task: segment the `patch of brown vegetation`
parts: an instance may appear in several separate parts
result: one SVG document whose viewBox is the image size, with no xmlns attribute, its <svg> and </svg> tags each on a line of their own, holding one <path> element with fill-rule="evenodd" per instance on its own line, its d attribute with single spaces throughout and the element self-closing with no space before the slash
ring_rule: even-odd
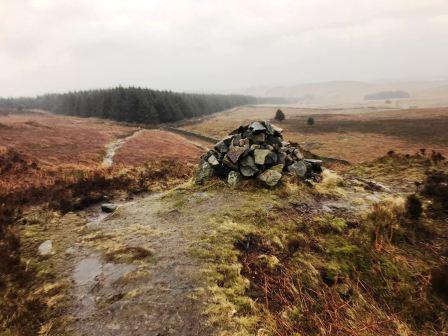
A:
<svg viewBox="0 0 448 336">
<path fill-rule="evenodd" d="M 448 152 L 448 138 L 446 130 L 448 126 L 448 108 L 436 108 L 401 110 L 393 110 L 370 112 L 365 109 L 315 109 L 283 108 L 287 119 L 277 124 L 284 129 L 285 139 L 301 143 L 305 149 L 310 149 L 318 155 L 340 158 L 353 163 L 369 161 L 381 156 L 389 149 L 393 149 L 403 153 L 413 154 L 421 148 L 434 148 L 446 156 Z M 234 111 L 220 113 L 194 124 L 187 125 L 182 128 L 201 134 L 217 138 L 221 138 L 234 128 L 235 124 L 262 118 L 270 119 L 274 117 L 276 107 L 254 106 L 240 108 Z M 315 121 L 313 126 L 307 125 L 307 120 L 311 115 Z"/>
<path fill-rule="evenodd" d="M 53 115 L 49 114 L 26 114 L 20 115 L 12 114 L 8 116 L 0 116 L 0 123 L 7 127 L 0 132 L 0 144 L 7 148 L 12 148 L 32 158 L 44 166 L 69 165 L 77 165 L 92 166 L 101 162 L 107 144 L 115 139 L 132 133 L 136 129 L 111 122 L 92 118 L 79 118 Z"/>
<path fill-rule="evenodd" d="M 162 160 L 172 160 L 182 163 L 191 162 L 196 162 L 201 155 L 203 150 L 191 143 L 186 141 L 184 137 L 173 133 L 157 130 L 144 130 L 136 136 L 128 140 L 119 150 L 115 157 L 114 161 L 116 165 L 129 165 L 133 166 L 145 163 L 153 163 Z"/>
</svg>

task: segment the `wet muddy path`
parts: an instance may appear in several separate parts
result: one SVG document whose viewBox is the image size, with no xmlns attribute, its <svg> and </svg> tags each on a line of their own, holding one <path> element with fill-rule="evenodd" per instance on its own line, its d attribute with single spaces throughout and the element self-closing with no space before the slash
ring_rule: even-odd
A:
<svg viewBox="0 0 448 336">
<path fill-rule="evenodd" d="M 107 167 L 108 167 L 112 166 L 114 157 L 117 151 L 129 140 L 134 137 L 138 135 L 142 132 L 142 129 L 138 129 L 130 135 L 126 137 L 120 138 L 110 143 L 106 146 L 106 152 L 103 158 L 102 165 L 102 166 Z"/>
</svg>

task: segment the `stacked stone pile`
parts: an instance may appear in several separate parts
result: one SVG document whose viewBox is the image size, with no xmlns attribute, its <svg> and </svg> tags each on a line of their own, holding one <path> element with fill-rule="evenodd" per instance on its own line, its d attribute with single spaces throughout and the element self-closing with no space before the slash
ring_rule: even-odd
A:
<svg viewBox="0 0 448 336">
<path fill-rule="evenodd" d="M 196 177 L 196 183 L 201 184 L 206 180 L 214 176 L 226 179 L 230 185 L 235 185 L 245 178 L 255 178 L 265 183 L 269 186 L 275 186 L 284 174 L 294 174 L 303 179 L 316 178 L 321 172 L 322 160 L 305 159 L 299 147 L 283 140 L 281 129 L 267 121 L 255 121 L 248 125 L 244 125 L 233 131 L 225 138 L 215 144 L 214 148 L 203 155 Z"/>
</svg>

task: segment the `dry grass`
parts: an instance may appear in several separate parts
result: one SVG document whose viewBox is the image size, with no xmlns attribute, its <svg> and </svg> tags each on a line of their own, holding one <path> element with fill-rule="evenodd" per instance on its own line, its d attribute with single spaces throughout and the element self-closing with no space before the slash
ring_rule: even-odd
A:
<svg viewBox="0 0 448 336">
<path fill-rule="evenodd" d="M 6 335 L 31 335 L 36 334 L 48 311 L 57 306 L 58 294 L 50 299 L 44 295 L 36 295 L 32 294 L 34 282 L 37 278 L 32 268 L 27 267 L 21 259 L 21 250 L 20 241 L 14 225 L 19 212 L 33 205 L 46 205 L 51 209 L 64 212 L 79 209 L 117 193 L 133 193 L 166 189 L 185 181 L 191 177 L 195 166 L 192 162 L 196 161 L 202 152 L 194 145 L 186 142 L 180 136 L 166 132 L 144 131 L 118 150 L 117 163 L 110 168 L 103 168 L 101 164 L 107 144 L 116 139 L 132 134 L 136 128 L 121 125 L 107 121 L 58 116 L 45 113 L 26 113 L 18 115 L 0 115 L 0 260 L 0 335 L 5 329 Z M 111 258 L 142 258 L 149 255 L 147 251 L 122 251 L 111 254 Z M 46 325 L 40 330 L 45 335 L 45 329 L 50 325 Z"/>
<path fill-rule="evenodd" d="M 122 146 L 115 157 L 115 161 L 117 165 L 133 166 L 145 163 L 153 163 L 162 160 L 170 160 L 184 163 L 189 162 L 196 162 L 201 155 L 203 150 L 188 142 L 181 136 L 169 132 L 157 130 L 144 130 L 140 133 L 131 139 Z"/>
<path fill-rule="evenodd" d="M 448 126 L 448 108 L 401 110 L 394 110 L 371 112 L 361 109 L 355 110 L 282 108 L 286 115 L 286 120 L 277 124 L 284 129 L 284 137 L 288 140 L 298 142 L 304 145 L 305 149 L 311 149 L 316 154 L 344 159 L 356 164 L 360 162 L 369 161 L 383 155 L 389 150 L 394 150 L 398 152 L 413 154 L 421 148 L 432 148 L 448 155 L 448 136 L 446 130 Z M 277 107 L 243 107 L 234 111 L 219 113 L 195 124 L 185 125 L 184 129 L 216 138 L 221 138 L 241 123 L 259 119 L 273 119 Z M 312 115 L 315 121 L 315 126 L 307 126 L 306 119 Z"/>
<path fill-rule="evenodd" d="M 91 118 L 79 118 L 53 115 L 45 114 L 31 114 L 0 116 L 0 124 L 7 126 L 0 133 L 0 145 L 7 148 L 12 148 L 34 159 L 43 166 L 50 167 L 62 165 L 71 165 L 92 166 L 101 162 L 107 144 L 115 139 L 132 133 L 135 129 L 107 121 Z"/>
<path fill-rule="evenodd" d="M 241 188 L 235 190 L 221 189 L 220 193 L 228 193 L 228 198 L 239 200 L 238 209 L 229 209 L 212 217 L 211 221 L 216 223 L 216 231 L 207 238 L 207 245 L 197 254 L 211 263 L 204 272 L 210 282 L 211 297 L 207 312 L 212 323 L 222 327 L 221 335 L 320 335 L 350 335 L 354 336 L 375 335 L 448 335 L 448 327 L 445 283 L 447 231 L 445 214 L 436 216 L 430 207 L 424 207 L 424 212 L 419 219 L 413 219 L 406 215 L 403 198 L 394 198 L 375 205 L 365 213 L 338 212 L 324 213 L 320 207 L 321 196 L 334 186 L 342 189 L 347 188 L 336 175 L 329 173 L 321 191 L 290 181 L 270 192 L 262 189 Z M 419 169 L 422 179 L 427 166 L 424 160 L 412 163 L 412 169 Z"/>
</svg>

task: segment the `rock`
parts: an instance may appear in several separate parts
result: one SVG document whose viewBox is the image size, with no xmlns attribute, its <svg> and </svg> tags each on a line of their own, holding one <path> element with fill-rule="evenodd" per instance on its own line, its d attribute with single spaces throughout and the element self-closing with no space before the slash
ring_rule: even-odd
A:
<svg viewBox="0 0 448 336">
<path fill-rule="evenodd" d="M 308 171 L 308 168 L 305 162 L 303 161 L 297 161 L 287 167 L 287 170 L 292 173 L 302 178 L 306 176 Z"/>
<path fill-rule="evenodd" d="M 271 151 L 267 149 L 255 149 L 254 152 L 255 163 L 261 165 L 265 164 L 266 157 L 271 153 Z"/>
<path fill-rule="evenodd" d="M 298 159 L 303 159 L 304 157 L 301 151 L 298 148 L 293 151 L 294 156 Z"/>
<path fill-rule="evenodd" d="M 209 163 L 206 161 L 201 163 L 199 168 L 196 174 L 195 179 L 196 184 L 203 184 L 204 182 L 205 181 L 213 176 L 214 172 L 213 168 L 210 163 Z"/>
<path fill-rule="evenodd" d="M 254 133 L 266 131 L 266 127 L 261 123 L 257 121 L 255 121 L 249 125 L 249 127 Z"/>
<path fill-rule="evenodd" d="M 274 170 L 280 172 L 278 173 L 282 173 L 284 168 L 284 165 L 282 164 L 278 164 L 276 165 L 272 167 L 271 166 L 271 170 Z"/>
<path fill-rule="evenodd" d="M 215 168 L 215 172 L 216 176 L 220 177 L 221 178 L 227 178 L 228 174 L 232 171 L 231 170 L 226 164 L 222 163 L 217 167 Z"/>
<path fill-rule="evenodd" d="M 241 174 L 246 177 L 252 177 L 260 170 L 256 167 L 254 159 L 252 156 L 246 156 L 241 160 L 240 167 Z"/>
<path fill-rule="evenodd" d="M 237 165 L 231 161 L 229 157 L 226 155 L 223 160 L 223 163 L 232 170 L 237 171 L 238 171 L 238 165 Z"/>
<path fill-rule="evenodd" d="M 257 178 L 265 183 L 269 186 L 274 186 L 278 183 L 282 176 L 282 174 L 281 173 L 277 171 L 272 169 L 268 169 L 259 175 L 258 176 Z"/>
<path fill-rule="evenodd" d="M 226 144 L 224 140 L 218 142 L 214 147 L 218 152 L 223 154 L 227 152 L 229 148 L 227 144 Z"/>
<path fill-rule="evenodd" d="M 278 164 L 277 163 L 277 154 L 275 152 L 271 151 L 270 152 L 266 157 L 265 160 L 265 164 L 270 165 Z"/>
<path fill-rule="evenodd" d="M 38 249 L 38 253 L 43 256 L 48 255 L 52 253 L 52 240 L 47 240 L 45 241 L 39 245 Z"/>
<path fill-rule="evenodd" d="M 248 141 L 241 146 L 238 146 L 232 145 L 229 149 L 227 156 L 234 164 L 236 164 L 241 155 L 248 149 L 249 149 Z"/>
<path fill-rule="evenodd" d="M 266 138 L 265 134 L 263 133 L 257 133 L 252 136 L 252 140 L 257 143 L 261 143 L 265 142 Z"/>
<path fill-rule="evenodd" d="M 267 121 L 264 121 L 263 123 L 266 128 L 266 133 L 269 135 L 274 135 L 275 133 L 275 131 L 271 123 Z"/>
<path fill-rule="evenodd" d="M 322 160 L 314 159 L 304 159 L 304 161 L 309 163 L 313 165 L 314 166 L 320 166 L 318 167 L 322 166 L 323 161 Z"/>
<path fill-rule="evenodd" d="M 102 204 L 101 205 L 101 209 L 103 212 L 110 213 L 115 211 L 118 207 L 118 206 L 112 203 L 104 203 Z"/>
<path fill-rule="evenodd" d="M 237 186 L 241 181 L 242 180 L 242 176 L 240 173 L 233 171 L 231 171 L 228 176 L 228 178 L 227 180 L 229 185 L 233 187 Z"/>
<path fill-rule="evenodd" d="M 216 155 L 212 155 L 206 160 L 213 166 L 217 166 L 219 165 L 219 161 L 218 160 L 215 156 Z"/>
<path fill-rule="evenodd" d="M 277 155 L 278 159 L 277 157 L 277 161 L 280 165 L 281 164 L 285 165 L 286 158 L 286 154 L 283 152 L 279 152 Z"/>
</svg>

